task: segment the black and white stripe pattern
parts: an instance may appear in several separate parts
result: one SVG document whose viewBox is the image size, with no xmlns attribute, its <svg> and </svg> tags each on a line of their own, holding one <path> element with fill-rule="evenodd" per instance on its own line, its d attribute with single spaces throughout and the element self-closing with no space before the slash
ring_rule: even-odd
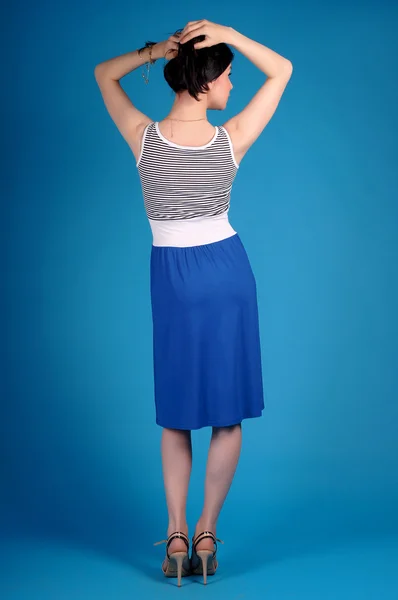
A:
<svg viewBox="0 0 398 600">
<path fill-rule="evenodd" d="M 234 156 L 231 140 L 225 127 L 217 126 L 214 137 L 208 144 L 198 147 L 182 146 L 165 139 L 160 132 L 157 122 L 150 122 L 144 130 L 140 155 L 136 165 L 138 169 L 141 182 L 145 208 L 148 218 L 154 220 L 180 220 L 219 215 L 229 210 L 231 188 L 239 167 Z"/>
</svg>

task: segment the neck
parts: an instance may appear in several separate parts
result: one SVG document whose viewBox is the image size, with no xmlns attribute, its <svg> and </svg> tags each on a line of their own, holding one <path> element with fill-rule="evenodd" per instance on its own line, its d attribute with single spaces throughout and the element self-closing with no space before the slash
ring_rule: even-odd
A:
<svg viewBox="0 0 398 600">
<path fill-rule="evenodd" d="M 177 93 L 173 106 L 167 118 L 180 120 L 184 121 L 207 120 L 207 110 L 206 101 L 200 100 L 199 102 L 187 94 L 184 93 L 184 95 L 179 97 Z"/>
<path fill-rule="evenodd" d="M 192 118 L 192 115 L 190 115 L 190 118 L 181 116 L 176 117 L 171 113 L 164 119 L 186 122 L 200 122 L 204 120 L 207 120 L 207 117 L 202 117 Z"/>
</svg>

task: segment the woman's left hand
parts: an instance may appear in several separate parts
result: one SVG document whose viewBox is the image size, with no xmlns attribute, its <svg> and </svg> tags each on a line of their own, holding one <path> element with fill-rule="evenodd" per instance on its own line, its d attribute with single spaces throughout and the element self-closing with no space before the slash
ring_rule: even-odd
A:
<svg viewBox="0 0 398 600">
<path fill-rule="evenodd" d="M 172 35 L 166 40 L 158 43 L 153 47 L 152 56 L 155 59 L 165 58 L 167 61 L 173 58 L 177 55 L 179 46 L 178 39 L 179 41 L 180 34 Z"/>
</svg>

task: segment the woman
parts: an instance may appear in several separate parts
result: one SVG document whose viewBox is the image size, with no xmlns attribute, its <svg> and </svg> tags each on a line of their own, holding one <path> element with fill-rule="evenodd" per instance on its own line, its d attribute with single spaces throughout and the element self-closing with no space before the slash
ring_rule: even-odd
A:
<svg viewBox="0 0 398 600">
<path fill-rule="evenodd" d="M 165 575 L 180 578 L 192 573 L 203 574 L 204 584 L 217 567 L 216 523 L 233 478 L 240 453 L 243 419 L 261 416 L 264 406 L 256 283 L 246 252 L 238 234 L 229 223 L 230 192 L 242 158 L 261 133 L 273 115 L 292 73 L 292 62 L 231 28 L 204 20 L 192 21 L 165 41 L 158 43 L 147 42 L 145 47 L 99 64 L 95 70 L 95 76 L 110 115 L 134 154 L 141 182 L 144 202 L 153 236 L 151 252 L 151 296 L 153 323 L 154 374 L 156 421 L 163 429 L 161 443 L 163 474 L 169 518 L 166 540 L 166 556 L 161 567 Z M 122 77 L 142 65 L 148 65 L 161 58 L 169 59 L 164 68 L 164 77 L 176 95 L 170 113 L 160 122 L 154 121 L 134 107 L 118 82 Z M 268 77 L 244 109 L 221 126 L 213 127 L 207 119 L 207 109 L 224 110 L 233 86 L 230 79 L 233 54 L 228 45 L 240 51 Z M 192 554 L 189 558 L 189 541 L 185 510 L 192 460 L 191 430 L 212 426 L 205 486 L 205 502 L 192 539 Z"/>
</svg>

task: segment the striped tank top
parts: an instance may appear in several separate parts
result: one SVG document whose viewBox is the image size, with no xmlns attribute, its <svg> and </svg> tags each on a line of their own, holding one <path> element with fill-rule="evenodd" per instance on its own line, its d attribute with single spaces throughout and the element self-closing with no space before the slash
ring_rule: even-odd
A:
<svg viewBox="0 0 398 600">
<path fill-rule="evenodd" d="M 144 129 L 139 157 L 136 163 L 139 174 L 146 214 L 152 231 L 154 246 L 176 246 L 183 247 L 200 245 L 222 240 L 237 233 L 230 224 L 228 216 L 232 186 L 239 167 L 235 159 L 231 140 L 228 131 L 222 126 L 216 126 L 213 138 L 204 146 L 183 146 L 166 139 L 160 131 L 158 122 L 150 122 Z"/>
</svg>

